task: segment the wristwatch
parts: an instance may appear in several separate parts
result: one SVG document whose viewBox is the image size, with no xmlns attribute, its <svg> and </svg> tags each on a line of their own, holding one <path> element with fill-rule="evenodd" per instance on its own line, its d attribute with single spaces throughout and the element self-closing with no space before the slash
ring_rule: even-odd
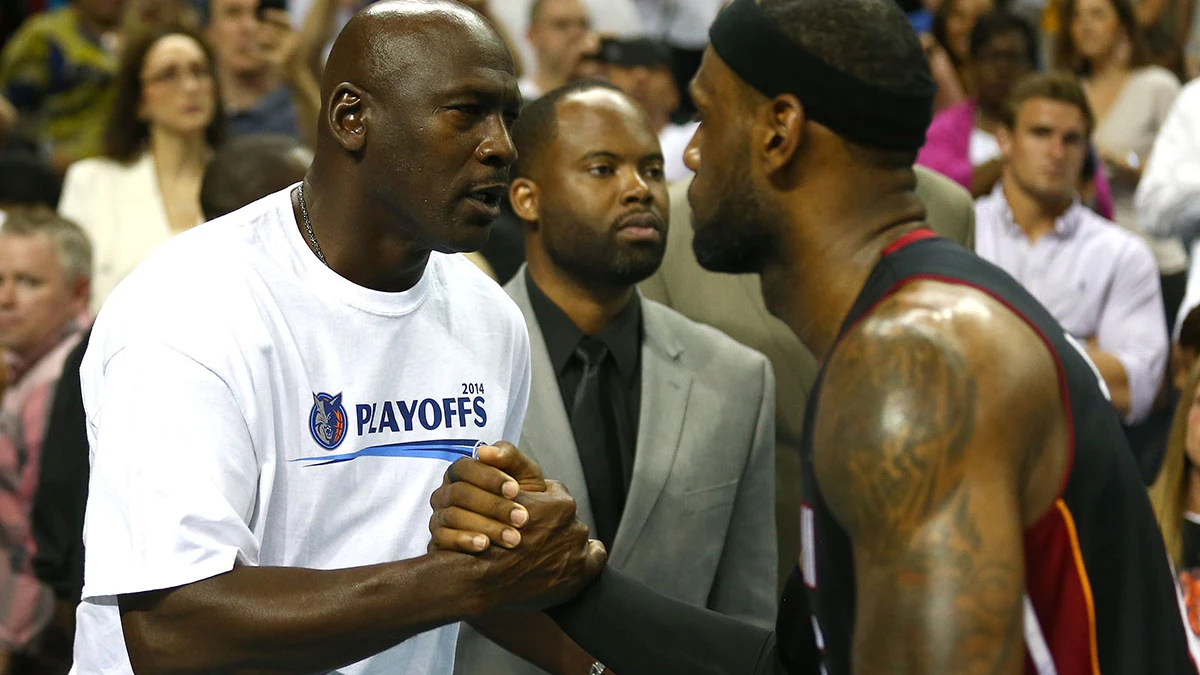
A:
<svg viewBox="0 0 1200 675">
<path fill-rule="evenodd" d="M 603 675 L 607 670 L 605 665 L 598 661 L 595 661 L 592 665 L 589 671 L 589 675 Z"/>
</svg>

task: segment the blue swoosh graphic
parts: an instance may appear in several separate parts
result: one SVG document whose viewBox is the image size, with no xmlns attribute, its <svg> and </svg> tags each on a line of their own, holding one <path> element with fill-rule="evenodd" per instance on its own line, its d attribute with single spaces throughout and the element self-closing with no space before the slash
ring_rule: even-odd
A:
<svg viewBox="0 0 1200 675">
<path fill-rule="evenodd" d="M 360 457 L 393 457 L 438 459 L 451 462 L 464 457 L 472 457 L 477 447 L 483 444 L 481 441 L 468 439 L 450 439 L 446 440 L 408 442 L 371 446 L 350 453 L 293 459 L 288 462 L 312 462 L 308 466 L 320 466 L 351 461 Z"/>
</svg>

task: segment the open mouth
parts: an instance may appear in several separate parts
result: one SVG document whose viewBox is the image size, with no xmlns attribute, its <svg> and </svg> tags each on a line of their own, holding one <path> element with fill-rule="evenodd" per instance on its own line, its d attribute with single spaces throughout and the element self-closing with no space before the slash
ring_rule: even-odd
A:
<svg viewBox="0 0 1200 675">
<path fill-rule="evenodd" d="M 471 191 L 468 195 L 470 199 L 476 201 L 489 208 L 494 208 L 498 209 L 503 198 L 507 191 L 507 187 L 502 185 L 495 185 L 476 189 Z"/>
<path fill-rule="evenodd" d="M 477 188 L 467 193 L 467 201 L 491 221 L 500 216 L 500 207 L 503 197 L 507 192 L 507 186 L 498 184 Z"/>
</svg>

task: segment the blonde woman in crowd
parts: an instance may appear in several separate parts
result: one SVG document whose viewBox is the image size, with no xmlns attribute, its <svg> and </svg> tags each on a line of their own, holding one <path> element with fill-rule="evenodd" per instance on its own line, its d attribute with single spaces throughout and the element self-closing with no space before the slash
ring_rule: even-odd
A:
<svg viewBox="0 0 1200 675">
<path fill-rule="evenodd" d="M 1151 502 L 1162 533 L 1168 554 L 1178 573 L 1187 606 L 1189 623 L 1193 631 L 1200 635 L 1200 366 L 1193 366 L 1183 387 L 1168 439 L 1167 449 L 1157 478 L 1150 489 Z"/>
<path fill-rule="evenodd" d="M 169 28 L 132 38 L 126 46 L 118 76 L 118 94 L 105 138 L 107 151 L 102 157 L 76 162 L 66 174 L 60 208 L 61 214 L 81 224 L 91 237 L 95 248 L 92 308 L 95 312 L 117 283 L 165 240 L 204 221 L 198 197 L 206 163 L 223 134 L 224 119 L 214 75 L 212 54 L 199 36 L 186 28 Z"/>
</svg>

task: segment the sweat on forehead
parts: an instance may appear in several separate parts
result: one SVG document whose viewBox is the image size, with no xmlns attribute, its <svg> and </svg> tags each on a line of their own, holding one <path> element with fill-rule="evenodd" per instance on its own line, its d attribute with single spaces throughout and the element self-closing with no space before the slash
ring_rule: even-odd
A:
<svg viewBox="0 0 1200 675">
<path fill-rule="evenodd" d="M 497 67 L 512 70 L 512 59 L 503 41 L 492 26 L 476 12 L 454 0 L 385 0 L 371 4 L 354 16 L 335 40 L 323 77 L 323 95 L 340 82 L 351 82 L 369 89 L 398 74 L 418 67 L 424 69 L 469 61 L 473 48 L 480 61 L 495 62 Z"/>
</svg>

